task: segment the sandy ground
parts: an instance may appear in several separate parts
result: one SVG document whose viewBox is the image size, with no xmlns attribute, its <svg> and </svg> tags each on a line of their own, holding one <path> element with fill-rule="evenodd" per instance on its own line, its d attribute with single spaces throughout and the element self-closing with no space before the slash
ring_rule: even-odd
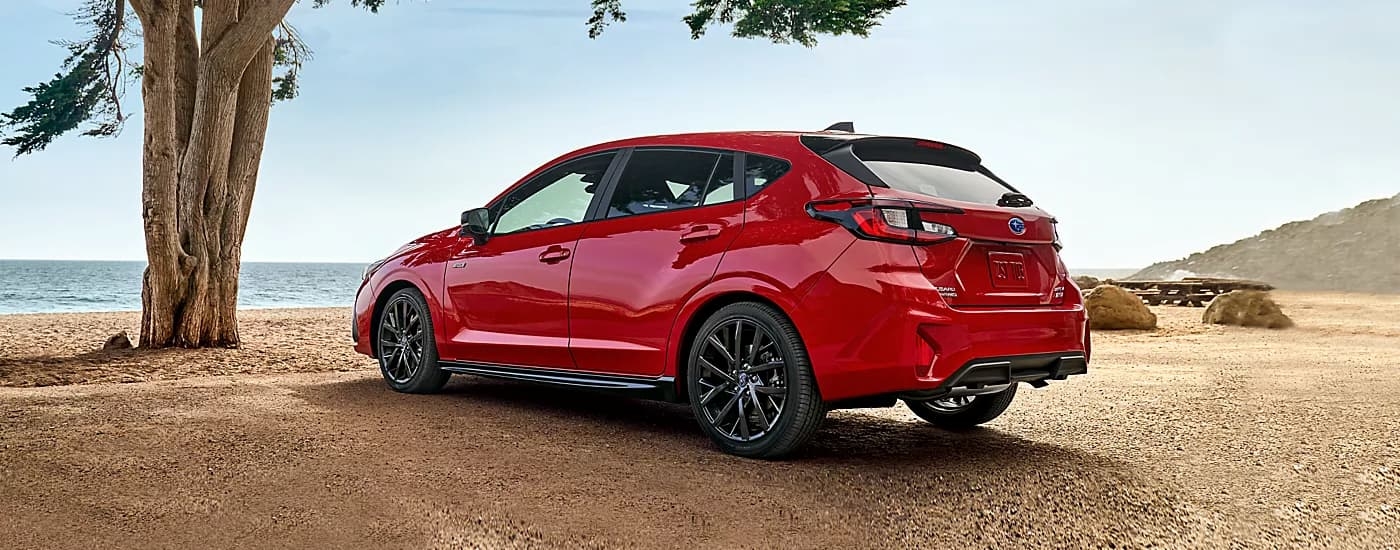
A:
<svg viewBox="0 0 1400 550">
<path fill-rule="evenodd" d="M 403 547 L 407 548 L 820 547 L 1395 547 L 1400 533 L 1400 297 L 1279 293 L 1278 298 L 1300 327 L 1284 331 L 1202 326 L 1199 309 L 1157 307 L 1164 328 L 1148 333 L 1099 333 L 1091 375 L 1025 392 L 1005 415 L 984 429 L 958 435 L 927 427 L 902 409 L 836 412 L 802 454 L 782 463 L 731 458 L 712 449 L 686 408 L 461 377 L 441 395 L 408 397 L 384 389 L 370 363 L 348 352 L 342 310 L 254 311 L 242 315 L 248 349 L 239 351 L 88 354 L 114 329 L 135 329 L 135 314 L 0 316 L 0 385 L 49 387 L 0 387 L 0 545 L 7 547 Z"/>
</svg>

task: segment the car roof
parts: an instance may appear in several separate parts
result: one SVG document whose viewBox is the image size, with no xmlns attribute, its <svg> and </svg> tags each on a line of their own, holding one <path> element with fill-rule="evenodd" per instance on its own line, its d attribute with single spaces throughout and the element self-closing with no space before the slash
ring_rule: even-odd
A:
<svg viewBox="0 0 1400 550">
<path fill-rule="evenodd" d="M 657 143 L 671 143 L 680 142 L 689 143 L 712 142 L 726 142 L 734 140 L 769 142 L 796 139 L 804 135 L 817 134 L 828 134 L 828 132 L 765 131 L 747 131 L 723 131 L 662 134 L 632 137 L 598 144 L 598 147 L 618 147 L 633 146 Z"/>
<path fill-rule="evenodd" d="M 585 147 L 564 155 L 569 156 L 625 147 L 670 146 L 685 146 L 740 150 L 761 150 L 775 146 L 786 149 L 796 145 L 796 141 L 805 136 L 809 136 L 843 140 L 876 137 L 880 136 L 833 131 L 778 131 L 745 130 L 741 131 L 724 131 L 663 134 L 633 137 L 605 142 Z"/>
</svg>

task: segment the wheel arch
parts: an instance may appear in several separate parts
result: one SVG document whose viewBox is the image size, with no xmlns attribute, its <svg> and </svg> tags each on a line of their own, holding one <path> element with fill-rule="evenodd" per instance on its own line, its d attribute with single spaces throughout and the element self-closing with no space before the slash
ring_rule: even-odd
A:
<svg viewBox="0 0 1400 550">
<path fill-rule="evenodd" d="M 687 303 L 674 326 L 668 358 L 670 365 L 666 371 L 674 376 L 676 400 L 683 403 L 688 399 L 686 379 L 688 366 L 687 357 L 698 331 L 708 318 L 720 309 L 728 305 L 741 302 L 754 302 L 764 304 L 776 309 L 796 325 L 791 313 L 796 304 L 785 298 L 778 289 L 752 280 L 747 284 L 736 284 L 732 281 L 698 294 Z"/>
<path fill-rule="evenodd" d="M 375 357 L 379 357 L 378 338 L 380 319 L 383 307 L 393 295 L 403 289 L 412 288 L 427 297 L 422 288 L 407 279 L 396 279 L 385 284 L 376 297 L 372 310 L 370 321 L 369 343 Z M 428 313 L 432 314 L 431 306 Z"/>
</svg>

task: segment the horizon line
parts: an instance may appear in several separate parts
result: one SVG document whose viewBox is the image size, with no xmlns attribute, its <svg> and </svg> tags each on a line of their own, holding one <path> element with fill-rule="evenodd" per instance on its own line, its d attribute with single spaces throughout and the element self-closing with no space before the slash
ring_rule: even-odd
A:
<svg viewBox="0 0 1400 550">
<path fill-rule="evenodd" d="M 146 263 L 146 260 L 112 259 L 65 259 L 43 258 L 0 258 L 0 262 L 8 261 L 25 262 L 98 262 L 121 263 Z M 243 260 L 240 264 L 351 264 L 358 265 L 372 263 L 372 261 L 318 260 L 314 261 L 279 260 Z M 1069 271 L 1076 271 L 1093 270 L 1097 271 L 1116 270 L 1142 270 L 1142 266 L 1098 267 L 1079 267 L 1069 266 Z"/>
<path fill-rule="evenodd" d="M 82 259 L 60 258 L 0 258 L 0 262 L 8 261 L 25 262 L 96 262 L 119 263 L 148 263 L 145 259 L 136 260 L 124 259 Z M 365 264 L 372 263 L 372 261 L 319 260 L 242 260 L 239 264 L 256 263 L 315 264 Z"/>
</svg>

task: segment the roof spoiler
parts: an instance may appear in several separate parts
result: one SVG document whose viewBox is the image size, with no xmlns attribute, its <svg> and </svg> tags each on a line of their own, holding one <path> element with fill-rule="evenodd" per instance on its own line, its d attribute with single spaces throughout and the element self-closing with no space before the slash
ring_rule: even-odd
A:
<svg viewBox="0 0 1400 550">
<path fill-rule="evenodd" d="M 823 130 L 825 132 L 837 132 L 854 133 L 855 131 L 853 122 L 848 121 L 846 122 L 839 122 L 831 125 Z"/>
</svg>

